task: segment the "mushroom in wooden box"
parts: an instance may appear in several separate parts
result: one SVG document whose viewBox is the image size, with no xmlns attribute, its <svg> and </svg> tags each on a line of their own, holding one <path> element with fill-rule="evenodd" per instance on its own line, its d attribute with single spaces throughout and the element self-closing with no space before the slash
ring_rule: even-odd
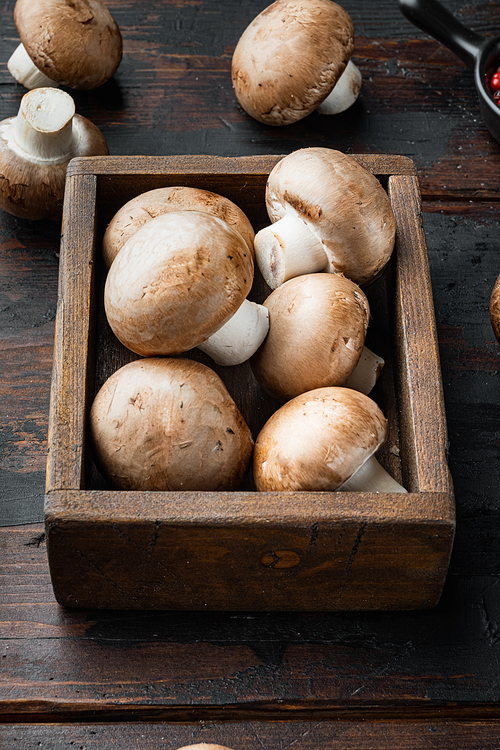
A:
<svg viewBox="0 0 500 750">
<path fill-rule="evenodd" d="M 248 426 L 219 376 L 203 364 L 189 359 L 164 357 L 139 359 L 121 367 L 106 380 L 94 399 L 90 413 L 90 432 L 97 465 L 114 487 L 127 490 L 192 490 L 207 491 L 236 489 L 243 479 L 251 457 L 253 442 Z"/>
<path fill-rule="evenodd" d="M 347 385 L 368 394 L 376 382 L 385 361 L 364 346 L 370 315 L 368 299 L 359 286 L 340 274 L 317 273 L 300 276 L 289 280 L 272 292 L 263 304 L 269 312 L 270 327 L 268 335 L 251 360 L 252 369 L 257 379 L 266 391 L 279 400 L 284 401 L 310 390 L 325 386 Z"/>
<path fill-rule="evenodd" d="M 407 492 L 404 488 L 390 476 L 377 460 L 375 454 L 385 441 L 387 434 L 387 421 L 379 406 L 365 394 L 345 387 L 326 387 L 307 392 L 287 402 L 270 417 L 256 438 L 253 462 L 254 480 L 258 491 L 324 491 Z"/>
<path fill-rule="evenodd" d="M 353 158 L 334 149 L 319 147 L 312 147 L 294 151 L 278 162 L 269 175 L 266 188 L 266 205 L 272 224 L 259 231 L 255 238 L 256 261 L 266 282 L 273 289 L 294 276 L 321 271 L 340 272 L 362 286 L 371 282 L 383 271 L 393 251 L 395 236 L 395 218 L 388 195 L 377 178 Z"/>
<path fill-rule="evenodd" d="M 107 275 L 104 295 L 106 315 L 113 332 L 124 345 L 136 353 L 145 356 L 179 354 L 197 346 L 221 365 L 239 364 L 250 357 L 268 332 L 268 317 L 265 308 L 247 300 L 253 281 L 254 266 L 253 255 L 246 241 L 236 229 L 221 219 L 201 211 L 180 210 L 157 215 L 134 232 L 116 256 Z"/>
</svg>

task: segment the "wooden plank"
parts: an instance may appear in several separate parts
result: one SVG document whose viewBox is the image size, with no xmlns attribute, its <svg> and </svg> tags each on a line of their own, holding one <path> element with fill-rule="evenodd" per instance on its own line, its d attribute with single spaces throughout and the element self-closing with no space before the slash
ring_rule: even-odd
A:
<svg viewBox="0 0 500 750">
<path fill-rule="evenodd" d="M 7 747 L 23 746 L 23 750 L 37 750 L 41 746 L 54 747 L 66 744 L 91 750 L 117 750 L 126 747 L 139 747 L 143 750 L 155 749 L 160 746 L 166 750 L 172 750 L 200 743 L 215 744 L 236 750 L 258 750 L 262 747 L 285 747 L 292 746 L 298 750 L 388 750 L 420 750 L 424 747 L 434 747 L 438 744 L 442 750 L 454 750 L 458 747 L 465 747 L 469 750 L 497 750 L 500 725 L 496 722 L 425 721 L 420 723 L 320 722 L 312 720 L 294 723 L 246 722 L 235 724 L 213 724 L 206 722 L 183 725 L 169 724 L 115 724 L 7 726 L 0 728 L 0 738 Z"/>
<path fill-rule="evenodd" d="M 71 212 L 66 211 L 65 215 L 71 223 L 67 224 L 63 217 L 58 300 L 54 349 L 54 363 L 51 396 L 51 410 L 49 420 L 49 440 L 51 447 L 47 467 L 47 486 L 72 487 L 81 486 L 83 477 L 85 448 L 83 440 L 89 394 L 86 367 L 92 365 L 94 358 L 90 349 L 90 339 L 93 334 L 94 312 L 91 300 L 95 266 L 93 255 L 95 248 L 95 233 L 96 179 L 90 175 L 79 179 L 77 185 L 71 177 L 66 184 L 65 206 L 71 206 Z M 77 252 L 64 252 L 70 235 L 75 248 L 84 247 L 89 249 L 85 259 Z M 75 212 L 81 212 L 77 222 Z"/>
<path fill-rule="evenodd" d="M 432 607 L 439 598 L 448 562 L 452 536 L 447 495 L 432 494 L 402 495 L 401 500 L 380 494 L 373 505 L 370 496 L 342 493 L 335 499 L 321 493 L 300 496 L 286 493 L 184 493 L 129 493 L 122 500 L 117 492 L 66 492 L 49 493 L 45 512 L 51 570 L 57 599 L 64 606 L 228 611 L 247 610 L 313 611 L 355 609 L 406 609 Z"/>
<path fill-rule="evenodd" d="M 228 724 L 201 722 L 183 725 L 166 723 L 156 724 L 127 724 L 21 725 L 0 727 L 0 738 L 7 747 L 23 746 L 23 750 L 36 750 L 40 747 L 73 746 L 84 747 L 88 750 L 120 750 L 124 747 L 139 747 L 143 750 L 155 749 L 160 746 L 166 750 L 172 750 L 200 743 L 215 744 L 236 750 L 259 750 L 263 747 L 293 747 L 297 750 L 388 750 L 420 750 L 425 747 L 438 747 L 444 750 L 454 750 L 458 747 L 465 747 L 469 750 L 497 750 L 500 727 L 499 722 L 479 722 L 439 719 L 414 723 L 392 722 L 330 722 L 306 721 L 276 723 L 257 721 Z"/>
<path fill-rule="evenodd" d="M 304 721 L 312 710 L 323 719 L 365 715 L 371 721 L 382 714 L 394 720 L 433 716 L 453 715 L 457 720 L 494 718 L 500 702 L 500 672 L 496 655 L 500 617 L 497 575 L 449 576 L 439 605 L 425 612 L 324 613 L 156 612 L 65 609 L 56 604 L 51 586 L 41 524 L 30 527 L 12 527 L 0 530 L 0 610 L 1 634 L 0 720 L 18 721 L 81 721 L 108 720 L 119 712 L 125 722 L 133 715 L 140 720 L 200 720 L 206 709 L 208 721 L 241 720 L 252 711 L 252 719 L 297 717 Z"/>
<path fill-rule="evenodd" d="M 413 178 L 394 176 L 389 180 L 389 193 L 398 224 L 396 294 L 399 303 L 395 307 L 395 337 L 403 340 L 396 349 L 397 353 L 396 377 L 399 384 L 400 405 L 405 443 L 402 447 L 418 477 L 418 485 L 423 490 L 438 488 L 444 491 L 451 491 L 451 478 L 447 467 L 446 454 L 448 440 L 437 336 L 426 242 L 420 211 L 420 196 L 418 182 Z M 418 295 L 411 292 L 418 280 L 421 284 Z M 425 448 L 432 445 L 432 456 Z M 412 436 L 411 443 L 407 438 L 408 434 Z"/>
</svg>

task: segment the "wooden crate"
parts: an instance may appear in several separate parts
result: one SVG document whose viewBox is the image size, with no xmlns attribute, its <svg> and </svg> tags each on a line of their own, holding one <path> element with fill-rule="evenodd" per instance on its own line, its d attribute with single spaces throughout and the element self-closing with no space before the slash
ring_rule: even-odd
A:
<svg viewBox="0 0 500 750">
<path fill-rule="evenodd" d="M 62 605 L 74 607 L 190 610 L 309 611 L 413 609 L 433 607 L 439 599 L 449 563 L 455 524 L 453 490 L 446 459 L 447 435 L 432 296 L 417 177 L 413 163 L 404 156 L 360 155 L 354 157 L 380 179 L 390 197 L 398 224 L 395 254 L 383 276 L 366 290 L 373 313 L 367 343 L 387 360 L 373 395 L 389 419 L 389 439 L 377 458 L 409 490 L 408 494 L 349 493 L 259 493 L 254 490 L 250 475 L 239 492 L 126 492 L 110 489 L 95 469 L 86 439 L 86 422 L 93 397 L 106 377 L 135 356 L 117 341 L 106 323 L 102 303 L 104 271 L 100 250 L 103 231 L 118 208 L 140 192 L 164 186 L 182 185 L 206 188 L 230 198 L 245 211 L 256 230 L 269 223 L 264 204 L 265 183 L 270 170 L 281 156 L 229 158 L 203 156 L 79 158 L 70 163 L 65 197 L 49 433 L 45 518 L 50 568 L 55 595 Z M 278 404 L 264 394 L 247 364 L 231 368 L 216 367 L 204 354 L 188 353 L 219 372 L 255 435 Z M 261 302 L 269 292 L 258 272 L 250 298 Z"/>
</svg>

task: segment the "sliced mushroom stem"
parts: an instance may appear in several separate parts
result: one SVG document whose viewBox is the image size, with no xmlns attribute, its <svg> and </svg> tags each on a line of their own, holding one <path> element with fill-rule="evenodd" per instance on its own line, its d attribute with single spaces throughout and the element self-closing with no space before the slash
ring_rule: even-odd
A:
<svg viewBox="0 0 500 750">
<path fill-rule="evenodd" d="M 376 383 L 385 363 L 384 359 L 370 350 L 370 349 L 364 345 L 361 356 L 356 367 L 344 383 L 344 386 L 351 388 L 367 395 L 371 392 Z"/>
<path fill-rule="evenodd" d="M 358 97 L 361 89 L 362 81 L 361 73 L 355 64 L 350 59 L 344 71 L 344 72 L 326 99 L 317 107 L 317 112 L 321 114 L 332 115 L 340 113 L 346 110 L 354 104 Z"/>
<path fill-rule="evenodd" d="M 281 219 L 259 231 L 255 237 L 255 245 L 256 261 L 264 279 L 271 289 L 275 289 L 289 279 L 306 274 L 322 271 L 328 265 L 328 257 L 321 243 L 302 220 L 292 214 L 287 214 Z"/>
<path fill-rule="evenodd" d="M 217 364 L 226 366 L 241 364 L 250 358 L 258 349 L 267 335 L 269 327 L 268 311 L 264 306 L 250 301 L 246 299 L 231 318 L 224 325 L 197 348 L 210 356 Z"/>
<path fill-rule="evenodd" d="M 54 162 L 66 160 L 71 153 L 74 145 L 73 118 L 75 111 L 75 105 L 71 96 L 60 89 L 54 88 L 40 88 L 29 92 L 22 98 L 19 111 L 14 123 L 13 140 L 20 150 L 38 160 Z"/>
<path fill-rule="evenodd" d="M 361 466 L 354 474 L 337 489 L 337 491 L 348 492 L 356 492 L 360 491 L 369 492 L 392 493 L 396 492 L 401 493 L 407 493 L 407 490 L 401 485 L 383 468 L 373 454 Z"/>
<path fill-rule="evenodd" d="M 7 63 L 8 69 L 17 82 L 29 89 L 34 89 L 42 87 L 56 87 L 59 85 L 39 70 L 32 61 L 27 52 L 22 42 L 12 54 Z"/>
</svg>

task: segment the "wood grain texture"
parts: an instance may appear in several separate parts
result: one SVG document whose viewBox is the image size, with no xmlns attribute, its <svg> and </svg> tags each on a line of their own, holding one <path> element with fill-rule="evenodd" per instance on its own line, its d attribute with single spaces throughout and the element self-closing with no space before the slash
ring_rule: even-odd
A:
<svg viewBox="0 0 500 750">
<path fill-rule="evenodd" d="M 221 745 L 234 750 L 256 750 L 262 748 L 287 747 L 292 746 L 298 750 L 316 750 L 321 747 L 337 750 L 372 750 L 391 747 L 395 750 L 419 750 L 438 746 L 444 750 L 454 750 L 458 747 L 465 747 L 469 750 L 493 750 L 498 747 L 497 740 L 500 726 L 497 722 L 443 721 L 438 720 L 415 723 L 389 722 L 325 722 L 309 721 L 272 723 L 259 721 L 217 725 L 207 722 L 200 722 L 182 726 L 168 723 L 139 725 L 95 724 L 63 726 L 7 726 L 0 729 L 0 737 L 7 747 L 23 746 L 23 750 L 36 750 L 41 747 L 75 746 L 89 750 L 113 750 L 126 747 L 139 747 L 143 750 L 161 747 L 167 750 L 190 746 L 202 742 Z"/>
<path fill-rule="evenodd" d="M 108 721 L 114 716 L 120 721 L 134 720 L 145 721 L 243 721 L 249 713 L 253 720 L 358 718 L 399 720 L 451 717 L 474 720 L 498 718 L 500 702 L 500 673 L 497 650 L 500 616 L 497 576 L 448 576 L 442 599 L 435 608 L 424 612 L 320 613 L 252 613 L 104 611 L 62 608 L 54 601 L 41 525 L 1 529 L 3 583 L 0 587 L 4 634 L 1 654 L 0 721 Z"/>
</svg>

